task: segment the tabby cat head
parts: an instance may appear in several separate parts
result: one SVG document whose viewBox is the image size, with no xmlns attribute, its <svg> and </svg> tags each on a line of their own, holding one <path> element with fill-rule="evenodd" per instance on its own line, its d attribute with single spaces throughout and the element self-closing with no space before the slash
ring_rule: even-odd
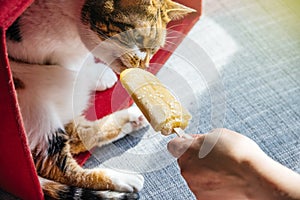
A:
<svg viewBox="0 0 300 200">
<path fill-rule="evenodd" d="M 79 28 L 82 39 L 89 50 L 93 50 L 100 42 L 110 38 L 116 43 L 113 45 L 109 42 L 101 47 L 103 51 L 96 56 L 110 64 L 111 68 L 118 72 L 122 71 L 124 68 L 135 67 L 146 67 L 149 63 L 151 56 L 161 47 L 165 44 L 166 34 L 166 24 L 172 20 L 178 19 L 195 10 L 169 0 L 86 0 L 81 11 L 81 23 Z M 107 61 L 108 56 L 110 60 Z"/>
</svg>

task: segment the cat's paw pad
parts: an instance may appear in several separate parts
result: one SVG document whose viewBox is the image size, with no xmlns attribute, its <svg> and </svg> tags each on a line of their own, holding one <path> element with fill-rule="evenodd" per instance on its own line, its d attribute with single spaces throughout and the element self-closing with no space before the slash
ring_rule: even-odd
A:
<svg viewBox="0 0 300 200">
<path fill-rule="evenodd" d="M 99 91 L 103 91 L 114 86 L 118 79 L 115 73 L 109 67 L 105 67 L 103 71 L 102 71 L 99 79 L 97 83 L 96 90 Z"/>
<path fill-rule="evenodd" d="M 140 129 L 147 126 L 148 124 L 148 123 L 141 111 L 136 107 L 135 106 L 127 109 L 129 120 L 129 122 L 125 124 L 122 128 L 122 131 L 125 133 L 129 133 Z"/>
<path fill-rule="evenodd" d="M 143 188 L 144 180 L 143 176 L 133 172 L 122 171 L 118 171 L 107 169 L 105 171 L 106 175 L 110 178 L 113 185 L 116 191 L 127 192 L 137 192 L 141 190 Z"/>
</svg>

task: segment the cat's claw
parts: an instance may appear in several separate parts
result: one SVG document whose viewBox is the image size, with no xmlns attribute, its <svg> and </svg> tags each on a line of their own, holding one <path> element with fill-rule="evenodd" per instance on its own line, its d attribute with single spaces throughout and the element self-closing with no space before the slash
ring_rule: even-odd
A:
<svg viewBox="0 0 300 200">
<path fill-rule="evenodd" d="M 120 171 L 108 169 L 105 169 L 105 171 L 106 175 L 110 178 L 115 190 L 117 191 L 124 192 L 137 192 L 141 190 L 143 188 L 144 180 L 143 176 L 138 174 L 134 172 L 124 171 Z"/>
</svg>

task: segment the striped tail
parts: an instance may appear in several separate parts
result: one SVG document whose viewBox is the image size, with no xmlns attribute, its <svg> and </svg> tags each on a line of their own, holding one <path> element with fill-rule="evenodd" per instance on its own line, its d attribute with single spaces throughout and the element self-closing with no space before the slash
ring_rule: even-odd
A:
<svg viewBox="0 0 300 200">
<path fill-rule="evenodd" d="M 137 193 L 115 192 L 117 191 L 98 191 L 84 188 L 80 188 L 72 186 L 65 185 L 58 182 L 53 181 L 40 177 L 39 176 L 39 180 L 43 190 L 45 197 L 46 200 L 55 200 L 53 199 L 60 200 L 134 200 L 139 199 L 139 194 Z"/>
</svg>

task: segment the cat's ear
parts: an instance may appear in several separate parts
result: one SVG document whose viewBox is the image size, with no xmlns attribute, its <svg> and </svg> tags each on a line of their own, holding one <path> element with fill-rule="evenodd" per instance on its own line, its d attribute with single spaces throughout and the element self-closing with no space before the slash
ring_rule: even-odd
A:
<svg viewBox="0 0 300 200">
<path fill-rule="evenodd" d="M 167 10 L 166 10 L 168 15 L 171 20 L 175 20 L 183 18 L 186 15 L 190 13 L 197 12 L 196 10 L 183 5 L 172 1 L 169 1 L 167 6 Z"/>
</svg>

